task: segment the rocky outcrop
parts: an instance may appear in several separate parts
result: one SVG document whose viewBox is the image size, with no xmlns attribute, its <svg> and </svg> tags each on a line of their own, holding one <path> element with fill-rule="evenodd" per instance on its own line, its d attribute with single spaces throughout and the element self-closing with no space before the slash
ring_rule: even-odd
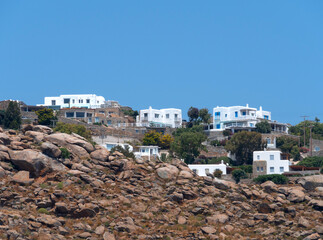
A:
<svg viewBox="0 0 323 240">
<path fill-rule="evenodd" d="M 315 175 L 311 176 L 307 176 L 302 179 L 299 181 L 302 186 L 307 190 L 313 190 L 318 187 L 323 187 L 323 175 Z"/>
</svg>

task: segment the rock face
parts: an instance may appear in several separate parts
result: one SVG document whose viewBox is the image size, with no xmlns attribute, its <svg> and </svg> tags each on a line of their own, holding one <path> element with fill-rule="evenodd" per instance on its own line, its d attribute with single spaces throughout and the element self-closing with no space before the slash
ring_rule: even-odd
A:
<svg viewBox="0 0 323 240">
<path fill-rule="evenodd" d="M 237 184 L 226 180 L 207 177 L 197 177 L 181 160 L 173 159 L 170 164 L 159 161 L 141 161 L 130 159 L 117 152 L 111 153 L 99 146 L 94 147 L 83 138 L 75 134 L 70 135 L 51 132 L 47 127 L 28 125 L 21 131 L 2 131 L 4 135 L 0 141 L 0 239 L 103 239 L 107 240 L 126 239 L 235 239 L 243 240 L 252 239 L 274 240 L 283 239 L 322 239 L 323 229 L 322 221 L 323 217 L 322 187 L 308 188 L 303 181 L 296 181 L 287 185 L 279 185 L 269 182 L 260 185 L 251 183 L 245 184 Z M 66 148 L 71 152 L 70 157 L 61 157 L 60 148 Z M 316 181 L 307 179 L 311 183 Z M 39 136 L 43 137 L 40 143 Z"/>
<path fill-rule="evenodd" d="M 316 175 L 312 176 L 308 176 L 304 177 L 304 179 L 299 183 L 307 190 L 313 190 L 317 187 L 323 187 L 323 175 Z"/>
<path fill-rule="evenodd" d="M 52 170 L 51 165 L 51 159 L 47 157 L 47 156 L 39 152 L 33 150 L 27 149 L 20 151 L 12 151 L 10 154 L 11 161 L 18 169 L 23 170 L 29 171 L 32 175 L 33 176 L 37 177 L 41 174 L 44 174 L 51 171 Z"/>
</svg>

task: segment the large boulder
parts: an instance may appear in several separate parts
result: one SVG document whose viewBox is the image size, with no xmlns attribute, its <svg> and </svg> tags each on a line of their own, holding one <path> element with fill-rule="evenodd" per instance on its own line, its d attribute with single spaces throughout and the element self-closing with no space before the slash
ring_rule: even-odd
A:
<svg viewBox="0 0 323 240">
<path fill-rule="evenodd" d="M 61 150 L 55 145 L 49 142 L 45 142 L 41 144 L 41 149 L 43 153 L 51 157 L 56 158 L 60 157 L 61 155 Z"/>
<path fill-rule="evenodd" d="M 323 187 L 323 175 L 314 175 L 312 176 L 307 176 L 302 179 L 299 183 L 307 190 L 313 190 L 317 187 Z"/>
<path fill-rule="evenodd" d="M 301 189 L 297 188 L 293 188 L 291 189 L 290 189 L 288 193 L 289 193 L 289 194 L 287 198 L 289 201 L 294 202 L 303 202 L 305 199 L 305 194 Z"/>
<path fill-rule="evenodd" d="M 35 131 L 27 131 L 26 130 L 25 135 L 32 138 L 35 142 L 40 143 L 42 141 L 43 141 L 45 134 L 41 132 Z"/>
<path fill-rule="evenodd" d="M 216 188 L 224 190 L 231 189 L 229 188 L 235 189 L 237 187 L 235 183 L 228 181 L 215 178 L 213 180 L 213 184 Z"/>
<path fill-rule="evenodd" d="M 12 181 L 18 183 L 18 184 L 27 185 L 32 183 L 34 179 L 30 178 L 29 179 L 30 173 L 27 171 L 19 171 L 19 172 L 15 174 L 12 178 Z"/>
<path fill-rule="evenodd" d="M 32 127 L 34 132 L 35 131 L 41 132 L 47 134 L 51 134 L 53 131 L 51 128 L 43 125 L 36 125 Z"/>
<path fill-rule="evenodd" d="M 101 148 L 96 150 L 92 152 L 91 152 L 90 156 L 92 156 L 90 157 L 99 161 L 107 161 L 109 156 L 109 152 L 108 150 L 104 148 Z"/>
<path fill-rule="evenodd" d="M 25 170 L 30 172 L 32 176 L 38 177 L 39 175 L 52 171 L 51 163 L 52 159 L 41 153 L 34 150 L 28 149 L 20 151 L 14 151 L 10 152 L 10 155 L 11 161 L 17 168 L 21 170 Z"/>
<path fill-rule="evenodd" d="M 11 141 L 11 140 L 7 134 L 0 132 L 0 139 L 5 145 L 9 145 Z"/>
<path fill-rule="evenodd" d="M 157 169 L 157 173 L 160 178 L 168 180 L 175 179 L 177 176 L 179 172 L 178 168 L 172 165 L 168 164 L 166 164 L 166 166 Z"/>
</svg>

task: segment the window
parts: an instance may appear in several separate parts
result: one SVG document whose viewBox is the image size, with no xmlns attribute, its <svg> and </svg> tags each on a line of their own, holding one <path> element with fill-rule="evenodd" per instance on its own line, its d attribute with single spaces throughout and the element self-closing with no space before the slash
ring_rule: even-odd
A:
<svg viewBox="0 0 323 240">
<path fill-rule="evenodd" d="M 83 99 L 79 99 L 79 103 L 83 103 Z"/>
<path fill-rule="evenodd" d="M 74 112 L 66 112 L 65 114 L 66 118 L 73 118 L 74 116 Z"/>
<path fill-rule="evenodd" d="M 270 167 L 270 172 L 273 173 L 274 171 L 274 167 Z"/>
<path fill-rule="evenodd" d="M 218 120 L 220 119 L 220 112 L 215 112 L 215 119 Z"/>
<path fill-rule="evenodd" d="M 75 99 L 74 100 L 73 98 L 72 103 L 75 103 Z"/>
<path fill-rule="evenodd" d="M 192 171 L 196 174 L 198 174 L 198 170 L 196 169 L 192 169 Z"/>
<path fill-rule="evenodd" d="M 257 155 L 257 160 L 260 160 L 260 155 Z"/>
<path fill-rule="evenodd" d="M 284 167 L 280 167 L 280 172 L 284 172 Z"/>
<path fill-rule="evenodd" d="M 148 113 L 144 113 L 144 118 L 148 118 Z"/>
<path fill-rule="evenodd" d="M 268 120 L 269 118 L 269 116 L 268 115 L 264 115 L 264 119 Z"/>
<path fill-rule="evenodd" d="M 112 123 L 112 121 L 111 120 L 107 120 L 107 125 L 111 125 Z M 136 131 L 137 131 L 137 130 L 136 129 Z"/>
<path fill-rule="evenodd" d="M 104 111 L 99 111 L 100 114 L 104 114 L 106 112 Z"/>
<path fill-rule="evenodd" d="M 95 123 L 99 123 L 99 117 L 95 117 Z"/>
<path fill-rule="evenodd" d="M 178 118 L 178 114 L 174 114 L 174 118 L 177 119 Z"/>
<path fill-rule="evenodd" d="M 216 129 L 220 129 L 221 127 L 220 123 L 219 125 L 218 123 L 216 126 Z"/>
<path fill-rule="evenodd" d="M 88 123 L 92 123 L 92 118 L 88 118 Z"/>
<path fill-rule="evenodd" d="M 209 168 L 206 168 L 205 170 L 205 174 L 209 174 L 210 173 Z"/>
<path fill-rule="evenodd" d="M 56 100 L 52 100 L 51 102 L 52 104 L 51 105 L 55 106 L 56 104 Z"/>
<path fill-rule="evenodd" d="M 271 139 L 269 138 L 266 139 L 267 143 L 267 144 L 271 144 Z"/>
<path fill-rule="evenodd" d="M 274 155 L 270 155 L 270 160 L 274 160 Z"/>
<path fill-rule="evenodd" d="M 244 117 L 246 115 L 246 111 L 243 111 L 242 114 Z"/>
<path fill-rule="evenodd" d="M 76 112 L 76 117 L 79 118 L 84 118 L 85 117 L 85 113 L 83 112 Z"/>
<path fill-rule="evenodd" d="M 227 114 L 225 114 L 225 118 L 227 118 Z"/>
<path fill-rule="evenodd" d="M 169 119 L 169 114 L 166 114 L 166 118 Z"/>
<path fill-rule="evenodd" d="M 253 127 L 255 125 L 252 123 L 250 123 L 250 127 Z"/>
<path fill-rule="evenodd" d="M 265 171 L 264 170 L 263 166 L 262 168 L 261 166 L 261 172 Z"/>
<path fill-rule="evenodd" d="M 159 114 L 155 114 L 155 118 L 159 118 Z"/>
<path fill-rule="evenodd" d="M 67 99 L 64 99 L 64 104 L 69 104 L 70 103 L 70 99 L 69 98 L 65 98 Z"/>
<path fill-rule="evenodd" d="M 238 116 L 238 112 L 236 110 L 235 115 L 236 119 Z"/>
<path fill-rule="evenodd" d="M 90 99 L 86 99 L 86 103 L 90 103 Z"/>
<path fill-rule="evenodd" d="M 261 171 L 260 170 L 259 166 L 258 168 L 257 166 L 257 172 Z"/>
<path fill-rule="evenodd" d="M 87 117 L 92 117 L 92 113 L 87 113 Z"/>
<path fill-rule="evenodd" d="M 319 150 L 320 152 L 320 147 L 316 146 L 315 145 L 314 151 L 318 152 Z"/>
</svg>

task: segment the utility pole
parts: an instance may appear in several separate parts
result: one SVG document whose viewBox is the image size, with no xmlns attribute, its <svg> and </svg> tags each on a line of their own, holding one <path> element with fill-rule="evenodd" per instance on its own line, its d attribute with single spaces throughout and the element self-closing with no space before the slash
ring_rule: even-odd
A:
<svg viewBox="0 0 323 240">
<path fill-rule="evenodd" d="M 314 127 L 312 124 L 308 127 L 310 127 L 310 156 L 312 156 L 312 128 Z"/>
<path fill-rule="evenodd" d="M 304 118 L 304 131 L 303 129 L 304 133 L 303 132 L 304 136 L 304 148 L 306 145 L 306 129 L 305 125 L 306 121 L 306 118 L 310 116 L 302 116 L 300 117 Z"/>
</svg>

